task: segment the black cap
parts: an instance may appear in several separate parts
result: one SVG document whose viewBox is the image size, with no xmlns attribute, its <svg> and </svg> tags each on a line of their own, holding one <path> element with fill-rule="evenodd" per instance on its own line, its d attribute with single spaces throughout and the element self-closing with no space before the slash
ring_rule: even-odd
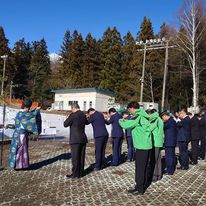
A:
<svg viewBox="0 0 206 206">
<path fill-rule="evenodd" d="M 32 101 L 29 99 L 24 99 L 22 106 L 22 108 L 30 108 L 32 105 Z"/>
<path fill-rule="evenodd" d="M 164 115 L 165 115 L 169 116 L 170 114 L 171 113 L 167 110 L 164 111 L 159 114 L 160 118 L 161 117 Z"/>
</svg>

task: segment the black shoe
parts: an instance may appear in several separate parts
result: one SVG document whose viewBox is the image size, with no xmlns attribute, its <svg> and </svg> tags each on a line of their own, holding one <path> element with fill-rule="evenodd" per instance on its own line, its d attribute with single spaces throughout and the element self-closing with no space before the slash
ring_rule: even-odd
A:
<svg viewBox="0 0 206 206">
<path fill-rule="evenodd" d="M 128 193 L 132 194 L 138 190 L 134 189 L 130 189 L 129 188 Z"/>
<path fill-rule="evenodd" d="M 136 191 L 131 194 L 135 195 L 144 195 L 144 192 L 140 192 L 136 190 Z"/>
<path fill-rule="evenodd" d="M 93 168 L 93 171 L 97 171 L 101 170 L 101 168 Z"/>
<path fill-rule="evenodd" d="M 179 166 L 181 167 L 177 167 L 177 169 L 184 170 L 188 170 L 189 168 L 190 167 Z"/>
<path fill-rule="evenodd" d="M 151 181 L 154 183 L 155 183 L 159 181 L 160 180 L 155 179 Z"/>
<path fill-rule="evenodd" d="M 143 192 L 139 192 L 138 190 L 134 189 L 130 189 L 129 188 L 128 193 L 136 195 L 143 195 L 145 193 Z"/>
<path fill-rule="evenodd" d="M 191 161 L 190 164 L 192 165 L 196 165 L 198 163 L 196 162 Z"/>
<path fill-rule="evenodd" d="M 120 165 L 118 164 L 111 163 L 110 166 L 115 166 L 113 167 Z"/>
<path fill-rule="evenodd" d="M 72 175 L 66 175 L 66 178 L 71 179 L 78 179 L 78 177 L 76 177 L 71 174 Z"/>
<path fill-rule="evenodd" d="M 81 176 L 77 178 L 81 178 L 87 175 L 84 173 L 79 175 Z"/>
<path fill-rule="evenodd" d="M 175 173 L 169 173 L 167 172 L 163 175 L 173 175 Z"/>
<path fill-rule="evenodd" d="M 182 166 L 179 168 L 176 169 L 184 170 L 188 170 L 190 168 L 188 167 L 184 167 Z"/>
</svg>

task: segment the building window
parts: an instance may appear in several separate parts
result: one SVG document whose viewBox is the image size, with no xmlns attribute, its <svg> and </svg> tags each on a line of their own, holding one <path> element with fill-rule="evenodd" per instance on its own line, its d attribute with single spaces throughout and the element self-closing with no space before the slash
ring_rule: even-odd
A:
<svg viewBox="0 0 206 206">
<path fill-rule="evenodd" d="M 92 101 L 89 102 L 89 107 L 92 108 Z"/>
<path fill-rule="evenodd" d="M 78 104 L 78 101 L 68 101 L 68 106 L 70 106 L 74 104 Z"/>
<path fill-rule="evenodd" d="M 86 111 L 86 101 L 84 101 L 83 104 L 83 111 Z"/>
</svg>

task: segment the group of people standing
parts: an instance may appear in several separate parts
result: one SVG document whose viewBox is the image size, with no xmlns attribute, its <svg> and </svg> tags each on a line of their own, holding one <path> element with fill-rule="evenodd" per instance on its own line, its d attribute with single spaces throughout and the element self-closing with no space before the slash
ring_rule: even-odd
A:
<svg viewBox="0 0 206 206">
<path fill-rule="evenodd" d="M 191 153 L 190 157 L 191 161 L 191 164 L 194 165 L 198 163 L 198 159 L 204 160 L 205 158 L 205 152 L 206 146 L 205 148 L 206 142 L 206 117 L 204 112 L 199 112 L 199 113 L 192 116 L 190 112 L 188 115 L 191 119 L 191 133 L 190 137 L 191 145 Z"/>
<path fill-rule="evenodd" d="M 66 127 L 70 126 L 70 141 L 72 161 L 72 174 L 66 177 L 74 179 L 84 176 L 84 163 L 87 138 L 85 132 L 85 125 L 92 124 L 95 144 L 95 163 L 93 169 L 95 171 L 103 169 L 105 166 L 105 151 L 109 135 L 105 125 L 112 125 L 111 135 L 112 141 L 112 161 L 109 166 L 118 166 L 121 162 L 121 153 L 123 138 L 126 137 L 128 148 L 127 161 L 131 161 L 135 160 L 135 180 L 136 184 L 133 189 L 128 190 L 128 192 L 137 195 L 142 195 L 150 184 L 161 179 L 163 174 L 169 175 L 173 175 L 176 169 L 177 162 L 175 149 L 178 144 L 179 148 L 179 159 L 180 165 L 179 169 L 184 170 L 189 169 L 189 158 L 188 143 L 193 140 L 194 120 L 197 115 L 196 115 L 191 119 L 184 109 L 183 109 L 178 112 L 176 117 L 165 111 L 159 114 L 155 109 L 145 111 L 139 108 L 139 104 L 133 101 L 128 104 L 127 111 L 122 113 L 122 116 L 113 108 L 109 109 L 107 118 L 101 113 L 92 108 L 89 109 L 86 115 L 82 112 L 77 104 L 72 105 L 72 112 L 64 122 L 64 126 Z M 191 156 L 191 164 L 197 164 L 197 147 L 199 147 L 197 142 L 192 143 Z M 165 150 L 165 158 L 166 168 L 163 172 L 161 153 L 163 147 Z M 199 127 L 204 123 L 198 122 Z M 194 155 L 196 158 L 196 163 L 193 159 Z M 205 149 L 204 147 L 204 152 L 200 153 L 205 155 Z M 205 156 L 200 156 L 203 160 Z M 201 130 L 198 131 L 202 134 Z"/>
<path fill-rule="evenodd" d="M 161 157 L 160 153 L 163 146 L 163 122 L 155 109 L 147 112 L 139 108 L 139 104 L 136 102 L 130 102 L 127 107 L 128 111 L 121 115 L 113 108 L 109 109 L 108 114 L 108 118 L 105 119 L 104 115 L 92 108 L 89 109 L 86 116 L 80 109 L 78 104 L 72 104 L 72 112 L 64 122 L 65 127 L 70 127 L 70 142 L 72 162 L 72 174 L 65 177 L 75 179 L 84 176 L 84 163 L 87 138 L 85 132 L 85 125 L 92 123 L 95 145 L 95 163 L 93 169 L 95 171 L 103 169 L 105 166 L 105 150 L 109 135 L 105 125 L 112 125 L 111 135 L 112 141 L 112 161 L 109 166 L 118 166 L 121 162 L 121 154 L 122 144 L 124 137 L 124 133 L 123 129 L 125 129 L 128 148 L 127 162 L 135 160 L 135 178 L 136 184 L 135 188 L 129 191 L 130 193 L 137 194 L 143 194 L 152 181 L 156 181 L 162 179 Z"/>
<path fill-rule="evenodd" d="M 175 149 L 178 144 L 179 150 L 179 159 L 180 165 L 179 169 L 184 170 L 189 169 L 189 164 L 194 165 L 198 163 L 198 158 L 205 159 L 206 120 L 203 113 L 201 112 L 193 116 L 182 109 L 173 117 L 169 112 L 165 111 L 159 114 L 155 109 L 145 111 L 139 108 L 138 102 L 133 101 L 128 104 L 127 110 L 120 115 L 114 108 L 109 109 L 107 118 L 101 113 L 92 108 L 89 109 L 86 116 L 80 109 L 79 104 L 73 104 L 71 108 L 71 113 L 64 122 L 64 127 L 70 127 L 70 137 L 69 142 L 71 150 L 72 172 L 70 175 L 66 175 L 66 178 L 76 179 L 84 176 L 84 169 L 86 145 L 88 141 L 85 131 L 85 126 L 92 123 L 95 146 L 95 163 L 93 169 L 95 171 L 101 170 L 109 163 L 105 161 L 105 152 L 109 135 L 105 125 L 112 125 L 111 135 L 112 141 L 112 160 L 109 166 L 118 166 L 121 162 L 122 144 L 125 135 L 128 147 L 127 161 L 135 161 L 135 180 L 136 184 L 133 189 L 128 190 L 128 192 L 137 195 L 142 195 L 151 183 L 162 179 L 162 174 L 173 175 L 176 169 L 177 160 Z M 26 169 L 29 167 L 28 144 L 28 137 L 31 133 L 37 135 L 41 132 L 38 125 L 40 112 L 40 107 L 32 111 L 30 110 L 32 103 L 30 100 L 25 100 L 22 106 L 22 110 L 18 112 L 15 121 L 15 130 L 12 139 L 9 158 L 9 166 L 15 169 Z M 161 151 L 164 147 L 166 168 L 163 172 Z M 191 140 L 191 151 L 189 154 L 188 144 Z"/>
<path fill-rule="evenodd" d="M 177 169 L 185 170 L 189 170 L 189 164 L 194 165 L 198 164 L 198 159 L 203 160 L 205 159 L 205 151 L 206 129 L 206 120 L 205 115 L 203 111 L 197 113 L 193 115 L 189 113 L 184 109 L 182 109 L 173 116 L 166 112 L 164 112 L 161 114 L 165 124 L 164 128 L 165 132 L 165 154 L 172 154 L 168 156 L 172 157 L 174 158 L 170 158 L 165 162 L 169 162 L 170 165 L 172 165 L 171 169 L 169 170 L 169 174 L 174 172 L 176 159 L 175 158 L 175 147 L 177 143 L 179 150 L 179 158 L 180 168 Z M 191 150 L 188 149 L 189 141 L 191 144 Z M 171 136 L 175 137 L 174 139 L 170 138 Z M 167 155 L 165 156 L 167 159 Z"/>
</svg>

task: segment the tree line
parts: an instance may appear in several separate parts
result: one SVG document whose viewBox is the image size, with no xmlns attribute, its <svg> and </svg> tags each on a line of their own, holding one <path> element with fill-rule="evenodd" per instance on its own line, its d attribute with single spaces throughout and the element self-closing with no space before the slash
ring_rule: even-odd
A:
<svg viewBox="0 0 206 206">
<path fill-rule="evenodd" d="M 38 101 L 46 105 L 52 98 L 51 89 L 94 87 L 112 91 L 116 94 L 116 101 L 122 103 L 134 100 L 139 100 L 140 92 L 143 58 L 143 52 L 139 50 L 143 47 L 135 42 L 142 40 L 144 42 L 150 39 L 162 39 L 163 37 L 169 40 L 169 45 L 177 45 L 169 50 L 168 71 L 166 87 L 166 107 L 174 110 L 183 107 L 188 107 L 194 103 L 194 75 L 196 75 L 195 83 L 198 89 L 198 103 L 203 106 L 206 101 L 206 84 L 205 80 L 206 74 L 205 70 L 206 66 L 205 58 L 206 44 L 206 37 L 204 29 L 206 27 L 205 12 L 205 4 L 201 1 L 188 0 L 197 6 L 197 13 L 195 23 L 198 27 L 195 34 L 195 38 L 199 37 L 195 50 L 195 57 L 190 49 L 190 41 L 188 40 L 191 36 L 187 27 L 191 23 L 186 21 L 192 12 L 187 10 L 189 16 L 184 16 L 185 12 L 180 11 L 179 16 L 180 28 L 175 28 L 174 26 L 163 23 L 156 35 L 154 32 L 151 20 L 145 16 L 142 22 L 139 30 L 134 37 L 129 30 L 123 38 L 116 27 L 108 27 L 103 34 L 101 39 L 97 39 L 89 32 L 84 39 L 81 33 L 76 30 L 72 32 L 68 29 L 65 33 L 59 55 L 62 57 L 56 62 L 50 62 L 46 42 L 44 39 L 32 42 L 27 42 L 23 39 L 16 42 L 13 48 L 8 47 L 8 40 L 5 35 L 3 27 L 0 27 L 0 55 L 8 54 L 9 58 L 7 62 L 5 85 L 5 91 L 9 91 L 10 81 L 19 86 L 13 88 L 13 94 L 15 98 L 22 98 L 26 96 Z M 165 63 L 165 49 L 160 50 L 151 50 L 146 52 L 146 60 L 144 86 L 143 101 L 153 101 L 159 103 L 161 102 L 163 79 Z M 195 73 L 192 71 L 193 66 L 191 56 L 195 58 Z M 0 63 L 0 76 L 2 73 L 3 61 L 1 58 Z"/>
</svg>

